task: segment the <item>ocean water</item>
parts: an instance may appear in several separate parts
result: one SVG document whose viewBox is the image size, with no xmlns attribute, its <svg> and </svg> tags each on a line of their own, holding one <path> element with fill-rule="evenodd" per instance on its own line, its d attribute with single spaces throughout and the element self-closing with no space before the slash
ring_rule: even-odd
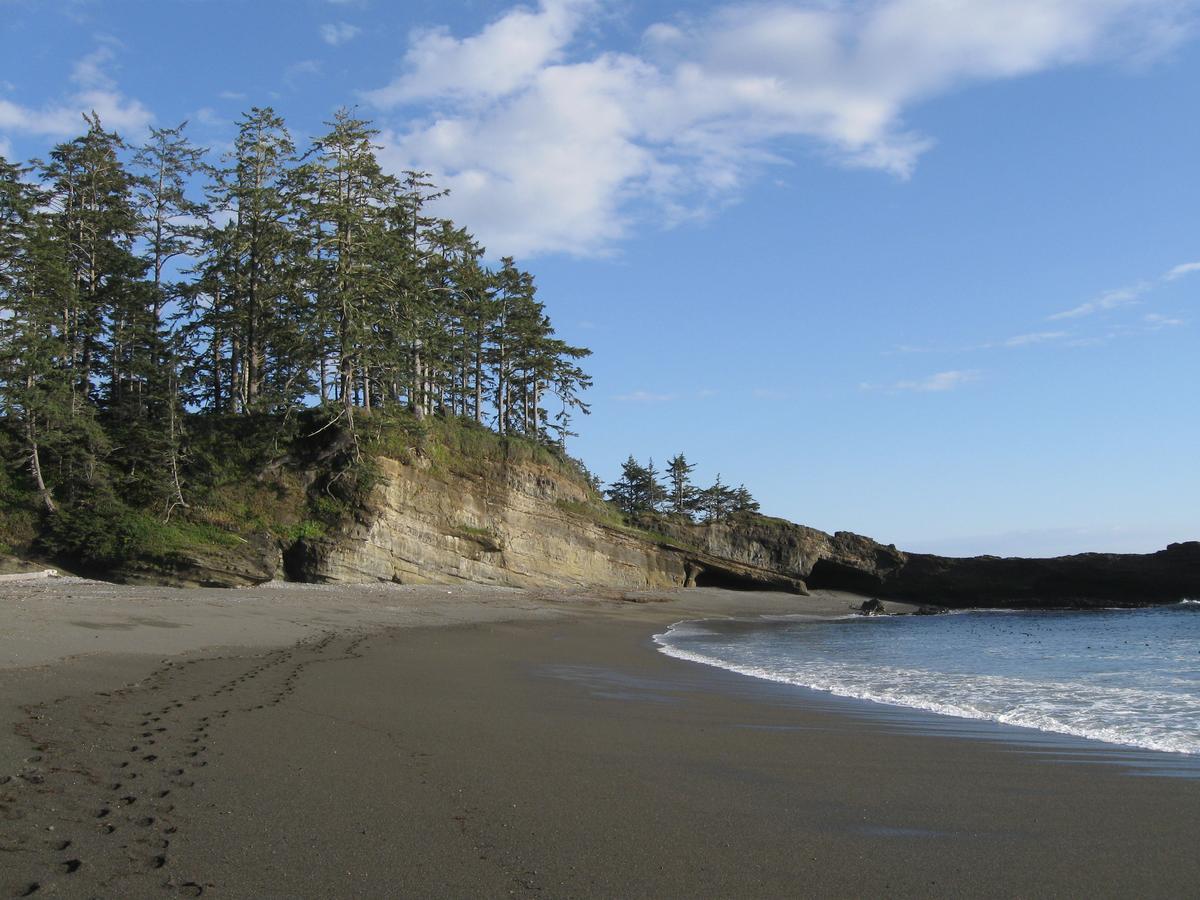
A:
<svg viewBox="0 0 1200 900">
<path fill-rule="evenodd" d="M 750 620 L 717 619 L 678 623 L 654 639 L 665 654 L 760 678 L 875 702 L 1089 738 L 1118 745 L 1185 754 L 1200 754 L 1200 602 L 1189 601 L 1171 606 L 1137 610 L 1025 612 L 981 611 L 926 617 L 850 617 L 832 620 L 779 617 Z"/>
</svg>

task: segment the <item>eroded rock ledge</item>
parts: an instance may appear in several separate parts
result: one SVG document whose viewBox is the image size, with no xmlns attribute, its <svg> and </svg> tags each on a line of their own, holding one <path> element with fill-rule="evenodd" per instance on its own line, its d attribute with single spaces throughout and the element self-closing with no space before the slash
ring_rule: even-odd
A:
<svg viewBox="0 0 1200 900">
<path fill-rule="evenodd" d="M 491 460 L 456 469 L 418 456 L 403 462 L 385 457 L 376 460 L 380 478 L 365 501 L 336 529 L 285 546 L 262 535 L 217 554 L 182 556 L 170 567 L 131 564 L 115 575 L 124 580 L 196 585 L 246 585 L 280 577 L 312 582 L 474 583 L 521 587 L 599 587 L 633 590 L 702 586 L 806 592 L 807 587 L 841 589 L 884 598 L 951 607 L 1011 607 L 1134 606 L 1200 596 L 1200 542 L 1175 544 L 1153 555 L 1087 554 L 1049 559 L 981 557 L 960 559 L 907 553 L 846 531 L 833 534 L 772 518 L 751 515 L 704 526 L 664 517 L 632 529 L 603 515 L 585 482 L 549 465 Z"/>
</svg>

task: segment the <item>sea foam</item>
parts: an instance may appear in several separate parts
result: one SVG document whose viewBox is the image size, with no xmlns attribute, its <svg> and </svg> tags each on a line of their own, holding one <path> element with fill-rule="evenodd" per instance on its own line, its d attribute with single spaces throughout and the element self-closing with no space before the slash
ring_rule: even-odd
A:
<svg viewBox="0 0 1200 900">
<path fill-rule="evenodd" d="M 955 616 L 820 621 L 776 620 L 708 620 L 676 624 L 654 639 L 667 655 L 779 683 L 795 685 L 836 695 L 970 719 L 990 721 L 1140 748 L 1186 754 L 1200 754 L 1200 616 L 1182 606 L 1149 610 L 1046 613 L 973 613 Z"/>
</svg>

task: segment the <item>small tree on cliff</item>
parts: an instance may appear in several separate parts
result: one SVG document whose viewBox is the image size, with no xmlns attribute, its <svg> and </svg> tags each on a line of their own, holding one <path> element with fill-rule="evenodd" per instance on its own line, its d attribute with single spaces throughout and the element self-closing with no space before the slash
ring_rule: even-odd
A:
<svg viewBox="0 0 1200 900">
<path fill-rule="evenodd" d="M 606 492 L 609 499 L 628 515 L 634 515 L 659 509 L 666 497 L 666 491 L 659 480 L 657 471 L 652 460 L 645 466 L 637 462 L 632 455 L 622 465 L 622 477 L 614 482 Z"/>
<path fill-rule="evenodd" d="M 697 488 L 691 484 L 690 475 L 695 468 L 694 464 L 689 464 L 682 451 L 668 462 L 667 474 L 669 479 L 669 503 L 671 512 L 681 515 L 691 516 L 695 509 L 698 492 Z"/>
</svg>

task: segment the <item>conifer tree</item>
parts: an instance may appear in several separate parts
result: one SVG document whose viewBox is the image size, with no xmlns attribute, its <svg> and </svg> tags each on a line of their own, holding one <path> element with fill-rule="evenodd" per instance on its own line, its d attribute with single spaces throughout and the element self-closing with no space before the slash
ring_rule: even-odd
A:
<svg viewBox="0 0 1200 900">
<path fill-rule="evenodd" d="M 669 501 L 672 512 L 678 515 L 690 516 L 695 509 L 697 494 L 697 489 L 691 484 L 690 477 L 695 468 L 693 464 L 688 463 L 684 454 L 680 452 L 668 462 L 667 472 L 669 480 Z"/>
<path fill-rule="evenodd" d="M 317 269 L 313 279 L 317 320 L 329 324 L 330 347 L 337 371 L 336 393 L 348 426 L 353 433 L 353 411 L 357 404 L 368 410 L 383 398 L 373 397 L 375 381 L 386 364 L 386 347 L 375 342 L 383 321 L 388 284 L 384 279 L 384 207 L 395 188 L 394 180 L 384 175 L 376 159 L 374 141 L 378 131 L 343 108 L 335 116 L 328 133 L 314 141 L 314 162 L 303 168 L 301 180 L 305 205 L 305 233 L 311 241 L 309 262 Z"/>
<path fill-rule="evenodd" d="M 58 510 L 43 460 L 46 450 L 66 436 L 72 416 L 70 373 L 63 364 L 66 348 L 61 339 L 59 297 L 71 289 L 66 261 L 54 252 L 48 217 L 35 211 L 46 201 L 43 194 L 23 181 L 25 171 L 0 157 L 0 305 L 8 312 L 0 320 L 0 405 L 8 418 L 17 425 L 24 444 L 25 461 L 42 505 L 49 514 Z"/>
<path fill-rule="evenodd" d="M 198 414 L 284 421 L 301 407 L 329 402 L 352 430 L 357 412 L 392 405 L 491 423 L 499 433 L 563 445 L 592 381 L 580 364 L 591 352 L 558 338 L 532 277 L 508 257 L 489 270 L 484 250 L 465 228 L 431 214 L 431 204 L 443 195 L 421 171 L 390 177 L 379 167 L 371 124 L 342 110 L 304 156 L 298 155 L 283 120 L 269 108 L 253 108 L 241 118 L 232 150 L 216 169 L 178 128 L 152 129 L 146 145 L 133 152 L 93 114 L 85 117 L 84 134 L 56 146 L 31 173 L 0 159 L 0 423 L 19 444 L 43 509 L 65 522 L 86 506 L 186 509 L 187 423 Z M 631 462 L 622 503 L 631 515 L 659 509 L 666 497 L 654 467 Z"/>
<path fill-rule="evenodd" d="M 126 148 L 117 134 L 105 130 L 95 113 L 85 116 L 86 133 L 54 148 L 42 170 L 57 251 L 47 247 L 47 255 L 64 254 L 71 285 L 59 294 L 67 353 L 65 365 L 72 375 L 72 415 L 77 432 L 88 439 L 68 456 L 74 460 L 69 477 L 91 490 L 106 488 L 97 481 L 98 463 L 107 456 L 110 437 L 122 450 L 120 466 L 125 489 L 141 500 L 153 493 L 157 475 L 145 415 L 150 383 L 156 374 L 151 299 L 144 277 L 146 265 L 132 250 L 141 228 L 133 194 L 134 179 L 119 158 Z M 108 424 L 108 433 L 98 430 L 91 420 L 102 411 Z"/>
<path fill-rule="evenodd" d="M 239 131 L 226 166 L 216 171 L 210 199 L 213 210 L 230 217 L 225 227 L 210 226 L 208 233 L 209 254 L 202 271 L 212 293 L 207 333 L 220 342 L 218 352 L 227 368 L 224 374 L 233 411 L 243 413 L 285 409 L 309 393 L 312 349 L 303 329 L 312 321 L 299 288 L 300 245 L 295 232 L 296 218 L 292 173 L 296 161 L 294 144 L 284 122 L 271 108 L 252 108 L 239 122 Z"/>
<path fill-rule="evenodd" d="M 200 223 L 208 217 L 206 208 L 188 196 L 188 179 L 202 168 L 205 150 L 193 146 L 184 134 L 187 122 L 170 129 L 151 128 L 150 140 L 134 155 L 134 164 L 140 171 L 137 192 L 151 282 L 150 304 L 155 374 L 152 378 L 147 416 L 150 427 L 147 433 L 169 479 L 168 517 L 172 508 L 188 505 L 184 497 L 180 458 L 184 412 L 180 381 L 184 348 L 183 335 L 174 331 L 165 317 L 166 306 L 181 297 L 180 285 L 168 279 L 168 267 L 181 258 L 196 255 L 201 234 Z"/>
<path fill-rule="evenodd" d="M 743 483 L 742 485 L 732 491 L 731 500 L 731 510 L 733 513 L 758 512 L 760 508 L 760 504 L 755 500 Z"/>
</svg>

